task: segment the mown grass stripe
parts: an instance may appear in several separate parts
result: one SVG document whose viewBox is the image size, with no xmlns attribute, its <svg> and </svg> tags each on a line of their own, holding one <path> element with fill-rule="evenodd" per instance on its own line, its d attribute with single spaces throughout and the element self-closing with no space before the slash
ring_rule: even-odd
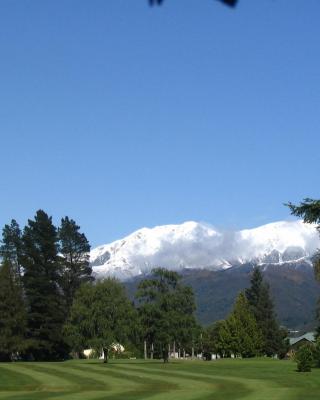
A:
<svg viewBox="0 0 320 400">
<path fill-rule="evenodd" d="M 172 362 L 166 365 L 160 362 L 129 361 L 115 360 L 108 365 L 95 361 L 75 360 L 62 363 L 24 363 L 0 364 L 0 400 L 237 400 L 320 400 L 320 370 L 314 369 L 312 373 L 298 374 L 293 363 L 262 359 L 260 360 L 225 360 L 207 363 L 198 361 Z"/>
<path fill-rule="evenodd" d="M 104 376 L 115 378 L 122 382 L 122 385 L 127 386 L 129 382 L 134 383 L 138 385 L 135 389 L 126 391 L 126 397 L 121 398 L 128 399 L 126 398 L 135 399 L 142 399 L 153 397 L 159 393 L 159 392 L 164 393 L 178 389 L 180 387 L 175 383 L 169 383 L 159 379 L 152 379 L 139 376 L 130 372 L 114 371 L 113 365 L 109 365 L 101 364 L 102 368 L 101 368 L 96 364 L 89 367 L 96 372 L 94 373 Z M 84 370 L 86 366 L 82 365 L 75 368 Z"/>
<path fill-rule="evenodd" d="M 41 382 L 21 372 L 12 369 L 12 364 L 0 364 L 0 393 L 4 391 L 17 391 L 22 390 L 20 391 L 36 390 L 41 384 Z"/>
<path fill-rule="evenodd" d="M 273 399 L 288 399 L 289 394 L 294 391 L 290 388 L 282 388 L 278 383 L 258 379 L 242 378 L 231 376 L 212 375 L 183 371 L 176 372 L 165 370 L 163 368 L 172 368 L 172 366 L 177 365 L 181 367 L 181 363 L 172 363 L 170 367 L 168 364 L 158 368 L 153 365 L 156 368 L 148 367 L 148 369 L 137 367 L 136 365 L 128 367 L 121 364 L 117 364 L 118 367 L 134 369 L 141 372 L 143 371 L 148 374 L 163 375 L 170 377 L 175 376 L 177 379 L 180 378 L 190 379 L 204 382 L 208 380 L 215 381 L 219 384 L 220 388 L 226 387 L 227 391 L 233 393 L 233 398 L 237 399 L 243 397 L 246 399 L 256 399 L 257 394 L 265 397 L 261 398 L 268 398 L 269 395 Z M 227 395 L 226 391 L 224 395 Z"/>
<path fill-rule="evenodd" d="M 118 364 L 118 367 L 126 369 L 127 368 L 133 369 L 137 371 L 152 375 L 161 375 L 171 379 L 171 378 L 191 380 L 204 383 L 214 384 L 221 389 L 222 387 L 226 391 L 234 393 L 234 398 L 240 398 L 244 397 L 249 399 L 256 391 L 269 390 L 271 394 L 279 390 L 279 385 L 271 385 L 266 382 L 258 380 L 242 379 L 231 377 L 227 377 L 190 372 L 181 371 L 177 372 L 172 369 L 172 366 L 164 365 L 160 368 L 156 368 L 148 367 L 148 369 L 135 366 L 125 366 L 122 364 Z M 169 366 L 170 371 L 166 370 Z"/>
<path fill-rule="evenodd" d="M 170 372 L 170 376 L 160 376 L 164 379 L 159 380 L 159 376 L 159 374 L 152 373 L 150 374 L 148 370 L 144 369 L 136 369 L 130 368 L 132 365 L 126 370 L 132 380 L 133 375 L 143 381 L 151 381 L 150 375 L 154 376 L 155 374 L 158 379 L 155 380 L 155 385 L 158 380 L 166 387 L 166 390 L 171 392 L 171 394 L 175 393 L 180 397 L 186 399 L 209 398 L 214 393 L 221 391 L 227 392 L 229 390 L 237 389 L 238 394 L 238 398 L 240 398 L 242 394 L 247 394 L 248 391 L 243 388 L 241 389 L 237 383 L 233 389 L 228 381 L 227 385 L 223 380 L 205 379 L 198 379 L 197 376 L 192 378 L 181 376 L 178 374 Z M 104 373 L 105 368 L 104 364 L 96 365 L 92 367 L 100 373 Z M 123 364 L 111 364 L 108 368 L 108 373 L 111 373 L 111 368 L 119 368 L 123 367 Z M 154 394 L 154 398 L 161 396 L 158 388 L 158 394 Z M 119 374 L 119 369 L 117 373 Z M 245 391 L 245 393 L 241 392 Z"/>
</svg>

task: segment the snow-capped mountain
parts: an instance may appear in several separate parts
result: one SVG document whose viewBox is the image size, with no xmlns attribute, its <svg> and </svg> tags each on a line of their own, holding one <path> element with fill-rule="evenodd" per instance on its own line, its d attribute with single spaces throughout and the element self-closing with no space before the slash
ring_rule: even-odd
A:
<svg viewBox="0 0 320 400">
<path fill-rule="evenodd" d="M 279 264 L 309 260 L 319 246 L 319 235 L 314 225 L 305 224 L 301 221 L 283 221 L 267 224 L 254 229 L 249 229 L 238 231 L 226 231 L 218 230 L 207 224 L 190 221 L 179 225 L 167 225 L 141 229 L 120 240 L 96 248 L 91 251 L 90 259 L 93 270 L 97 277 L 114 276 L 121 279 L 125 279 L 150 272 L 153 267 L 163 267 L 175 270 L 180 270 L 188 268 L 218 270 L 227 269 L 232 266 L 252 262 L 263 264 Z"/>
</svg>

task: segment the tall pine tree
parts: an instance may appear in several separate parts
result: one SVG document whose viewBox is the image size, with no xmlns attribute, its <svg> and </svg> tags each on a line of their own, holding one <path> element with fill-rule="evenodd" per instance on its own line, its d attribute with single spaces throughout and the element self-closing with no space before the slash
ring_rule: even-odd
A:
<svg viewBox="0 0 320 400">
<path fill-rule="evenodd" d="M 267 356 L 280 355 L 285 351 L 285 342 L 286 332 L 282 329 L 280 327 L 276 319 L 273 302 L 270 295 L 269 285 L 264 282 L 262 274 L 259 268 L 254 268 L 251 279 L 251 286 L 245 292 L 248 302 L 260 328 L 263 336 L 263 353 L 267 355 Z"/>
<path fill-rule="evenodd" d="M 6 224 L 3 229 L 2 234 L 2 239 L 0 249 L 0 257 L 4 260 L 9 261 L 11 266 L 14 270 L 13 272 L 21 279 L 21 266 L 20 262 L 21 258 L 21 248 L 22 244 L 21 239 L 21 231 L 19 226 L 16 220 L 12 219 L 10 225 Z"/>
<path fill-rule="evenodd" d="M 234 355 L 240 355 L 243 357 L 252 357 L 261 354 L 262 344 L 263 342 L 262 333 L 257 323 L 255 316 L 251 310 L 247 299 L 244 293 L 240 293 L 236 300 L 233 310 L 226 321 L 226 326 L 228 333 L 226 336 L 230 338 L 230 343 L 229 347 Z"/>
<path fill-rule="evenodd" d="M 26 328 L 27 318 L 25 304 L 23 298 L 22 288 L 19 280 L 16 279 L 16 272 L 8 259 L 5 259 L 0 269 L 0 361 L 9 361 L 13 358 L 22 354 L 26 348 Z"/>
<path fill-rule="evenodd" d="M 92 273 L 92 269 L 89 263 L 89 259 L 90 245 L 85 235 L 80 232 L 80 228 L 73 220 L 66 217 L 61 219 L 61 225 L 58 232 L 60 243 L 60 252 L 62 256 L 61 262 L 62 266 L 62 286 L 66 299 L 67 308 L 70 309 L 75 293 L 79 288 L 82 283 L 93 281 Z"/>
<path fill-rule="evenodd" d="M 61 264 L 58 254 L 59 251 L 57 230 L 52 223 L 52 219 L 44 211 L 40 210 L 36 214 L 34 220 L 29 220 L 27 225 L 24 229 L 22 240 L 22 255 L 21 260 L 24 271 L 23 280 L 27 304 L 28 314 L 28 337 L 30 345 L 29 351 L 32 357 L 37 360 L 55 360 L 65 358 L 67 349 L 62 336 L 62 329 L 65 319 L 65 305 L 62 290 L 60 285 L 61 281 Z"/>
</svg>

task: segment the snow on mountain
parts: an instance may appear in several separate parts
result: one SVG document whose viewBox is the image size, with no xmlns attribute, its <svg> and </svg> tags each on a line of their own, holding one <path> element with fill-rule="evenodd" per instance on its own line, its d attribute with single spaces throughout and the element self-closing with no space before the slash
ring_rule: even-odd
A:
<svg viewBox="0 0 320 400">
<path fill-rule="evenodd" d="M 164 267 L 174 270 L 189 268 L 220 270 L 251 261 L 261 264 L 279 264 L 307 259 L 313 255 L 319 245 L 319 235 L 314 225 L 305 224 L 301 221 L 283 221 L 267 224 L 254 229 L 249 229 L 238 231 L 220 231 L 207 224 L 190 221 L 179 225 L 167 225 L 150 228 L 143 228 L 120 240 L 93 249 L 90 254 L 90 259 L 94 274 L 99 277 L 108 276 L 113 276 L 124 279 L 150 272 L 153 267 Z"/>
</svg>

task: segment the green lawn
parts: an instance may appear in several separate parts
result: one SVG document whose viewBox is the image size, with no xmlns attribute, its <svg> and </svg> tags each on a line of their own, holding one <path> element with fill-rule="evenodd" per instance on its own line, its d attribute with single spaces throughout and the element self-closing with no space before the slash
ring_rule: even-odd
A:
<svg viewBox="0 0 320 400">
<path fill-rule="evenodd" d="M 226 400 L 230 399 L 257 400 L 305 400 L 320 400 L 320 370 L 315 369 L 310 373 L 295 373 L 295 364 L 289 361 L 282 361 L 258 359 L 254 360 L 222 360 L 209 362 L 197 361 L 187 361 L 183 362 L 171 361 L 168 365 L 157 361 L 149 362 L 131 360 L 115 361 L 107 365 L 97 361 L 70 361 L 62 363 L 0 363 L 0 399 L 17 400 L 40 400 L 44 399 L 59 400 L 91 400 L 95 399 L 128 400 L 152 399 L 157 400 Z"/>
</svg>

